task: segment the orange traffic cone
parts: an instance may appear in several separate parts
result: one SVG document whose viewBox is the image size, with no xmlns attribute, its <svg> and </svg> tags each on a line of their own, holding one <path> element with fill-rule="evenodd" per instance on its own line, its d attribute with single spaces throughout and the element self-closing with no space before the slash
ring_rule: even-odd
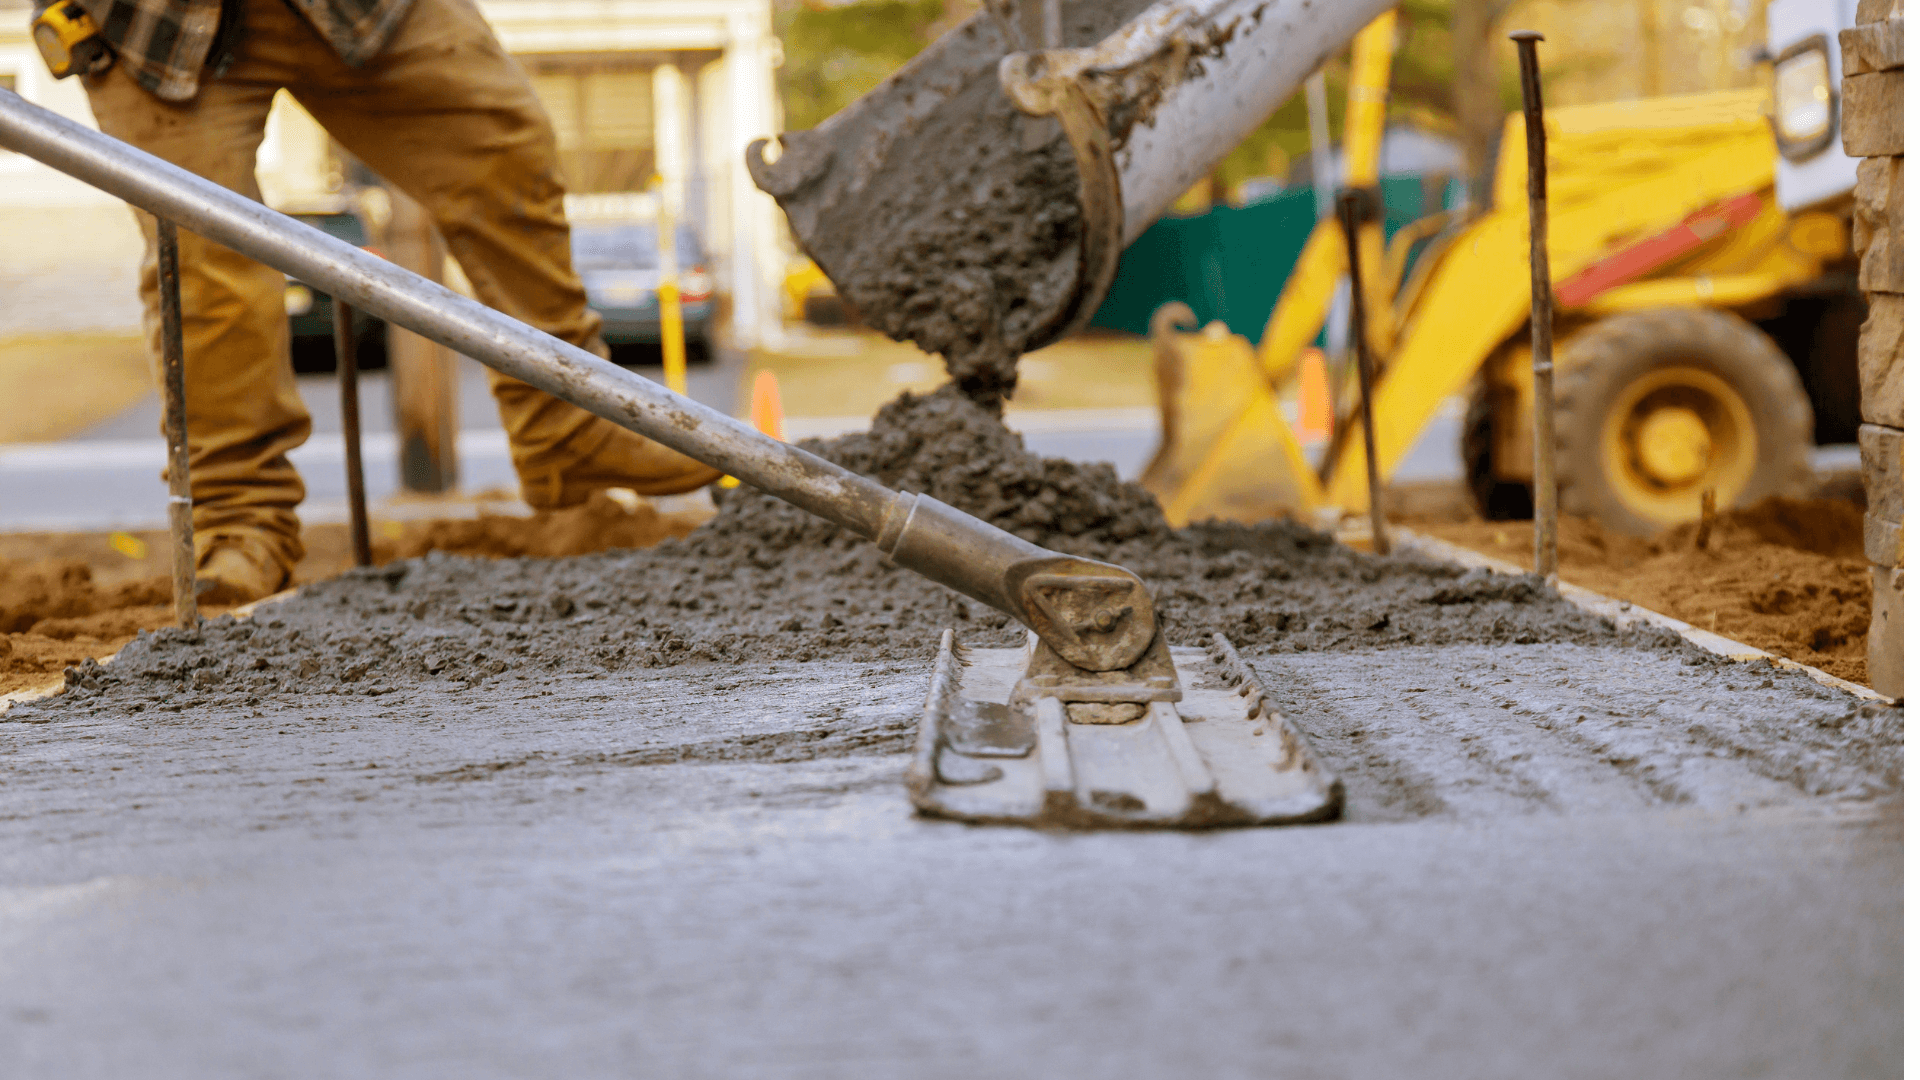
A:
<svg viewBox="0 0 1920 1080">
<path fill-rule="evenodd" d="M 758 431 L 773 438 L 786 441 L 783 410 L 776 376 L 771 370 L 761 370 L 755 377 L 752 388 L 749 414 L 751 422 Z"/>
<path fill-rule="evenodd" d="M 1332 411 L 1329 379 L 1325 355 L 1319 348 L 1310 346 L 1303 351 L 1299 371 L 1298 416 L 1296 423 L 1296 430 L 1301 443 L 1321 442 L 1329 438 L 1332 431 Z"/>
</svg>

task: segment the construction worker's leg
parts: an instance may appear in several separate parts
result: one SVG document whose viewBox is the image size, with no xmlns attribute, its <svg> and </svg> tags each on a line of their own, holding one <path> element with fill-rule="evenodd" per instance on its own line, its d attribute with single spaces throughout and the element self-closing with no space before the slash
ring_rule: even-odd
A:
<svg viewBox="0 0 1920 1080">
<path fill-rule="evenodd" d="M 339 142 L 427 207 L 482 302 L 603 357 L 598 315 L 586 306 L 585 291 L 572 267 L 553 130 L 523 71 L 503 50 L 471 0 L 417 0 L 386 51 L 337 85 L 293 90 Z M 492 384 L 526 500 L 537 508 L 570 505 L 597 488 L 626 487 L 651 495 L 687 491 L 717 479 L 718 472 L 522 383 L 494 373 Z"/>
<path fill-rule="evenodd" d="M 281 588 L 303 553 L 295 510 L 305 490 L 286 454 L 308 438 L 311 420 L 296 390 L 290 360 L 282 274 L 182 229 L 178 230 L 187 417 L 196 542 L 208 602 L 239 602 Z M 86 85 L 94 113 L 102 131 L 233 190 L 256 198 L 255 161 L 273 89 L 223 81 L 211 83 L 189 104 L 168 104 L 150 95 L 117 65 Z M 140 287 L 150 354 L 157 375 L 160 364 L 156 223 L 150 214 L 135 212 L 146 240 Z"/>
</svg>

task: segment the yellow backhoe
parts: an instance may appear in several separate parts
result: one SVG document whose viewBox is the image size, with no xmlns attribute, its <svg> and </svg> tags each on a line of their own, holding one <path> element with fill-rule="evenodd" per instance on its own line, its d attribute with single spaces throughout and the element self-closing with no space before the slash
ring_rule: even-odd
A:
<svg viewBox="0 0 1920 1080">
<path fill-rule="evenodd" d="M 1794 90 L 1824 110 L 1825 132 L 1783 128 L 1766 88 L 1548 109 L 1549 251 L 1556 305 L 1556 448 L 1564 511 L 1642 534 L 1697 518 L 1707 489 L 1723 507 L 1808 489 L 1816 413 L 1808 393 L 1847 409 L 1846 390 L 1826 392 L 1851 369 L 1860 310 L 1846 270 L 1851 257 L 1844 195 L 1788 211 L 1775 194 L 1777 160 L 1826 151 L 1838 124 L 1825 50 L 1819 71 L 1795 70 Z M 1526 328 L 1529 293 L 1525 142 L 1514 114 L 1498 155 L 1490 210 L 1467 221 L 1446 213 L 1411 223 L 1386 244 L 1376 223 L 1360 238 L 1370 343 L 1380 365 L 1374 404 L 1382 476 L 1390 476 L 1445 400 L 1465 392 L 1469 399 L 1462 448 L 1469 484 L 1487 516 L 1522 516 L 1530 506 L 1532 393 Z M 1215 324 L 1193 334 L 1175 330 L 1184 310 L 1162 311 L 1155 320 L 1163 443 L 1143 476 L 1176 524 L 1211 517 L 1249 521 L 1328 508 L 1363 511 L 1368 487 L 1349 378 L 1321 461 L 1311 464 L 1279 408 L 1301 357 L 1324 323 L 1347 259 L 1334 224 L 1323 220 L 1305 248 L 1257 346 Z M 1375 185 L 1394 17 L 1389 13 L 1356 37 L 1346 136 L 1348 186 Z M 1807 105 L 1793 122 L 1815 128 Z"/>
</svg>

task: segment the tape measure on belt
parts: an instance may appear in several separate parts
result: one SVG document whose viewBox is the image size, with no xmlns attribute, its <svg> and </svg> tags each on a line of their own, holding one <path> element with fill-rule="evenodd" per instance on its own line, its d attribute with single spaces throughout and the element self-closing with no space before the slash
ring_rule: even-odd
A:
<svg viewBox="0 0 1920 1080">
<path fill-rule="evenodd" d="M 77 73 L 97 73 L 106 69 L 113 62 L 113 53 L 90 16 L 79 4 L 68 0 L 60 0 L 41 11 L 32 22 L 32 37 L 50 71 L 57 80 Z"/>
</svg>

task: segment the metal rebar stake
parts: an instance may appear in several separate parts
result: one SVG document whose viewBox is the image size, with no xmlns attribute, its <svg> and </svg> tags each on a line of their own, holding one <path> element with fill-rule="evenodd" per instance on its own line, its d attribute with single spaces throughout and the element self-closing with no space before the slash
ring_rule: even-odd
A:
<svg viewBox="0 0 1920 1080">
<path fill-rule="evenodd" d="M 352 549 L 355 566 L 370 566 L 372 561 L 363 469 L 356 344 L 352 329 L 353 312 L 349 305 L 336 297 L 332 299 L 336 365 L 338 370 Z"/>
<path fill-rule="evenodd" d="M 1336 201 L 1347 252 L 1351 298 L 1351 324 L 1359 387 L 1361 421 L 1367 473 L 1370 522 L 1375 553 L 1385 555 L 1390 551 L 1381 498 L 1372 400 L 1373 388 L 1372 358 L 1367 336 L 1365 299 L 1359 255 L 1358 231 L 1361 224 L 1362 204 L 1367 200 L 1367 193 L 1348 187 L 1339 192 Z"/>
<path fill-rule="evenodd" d="M 1530 224 L 1532 367 L 1534 378 L 1533 484 L 1535 572 L 1551 580 L 1557 576 L 1558 491 L 1556 469 L 1556 444 L 1553 421 L 1552 291 L 1547 248 L 1546 147 L 1537 45 L 1544 37 L 1537 31 L 1523 30 L 1510 33 L 1519 53 L 1528 160 L 1528 195 Z"/>
<path fill-rule="evenodd" d="M 185 396 L 185 386 L 177 229 L 174 223 L 161 217 L 157 222 L 158 273 L 162 330 L 164 426 L 168 445 L 168 515 L 172 546 L 172 574 L 176 618 L 183 629 L 195 628 L 199 620 L 195 590 L 195 550 Z"/>
</svg>

